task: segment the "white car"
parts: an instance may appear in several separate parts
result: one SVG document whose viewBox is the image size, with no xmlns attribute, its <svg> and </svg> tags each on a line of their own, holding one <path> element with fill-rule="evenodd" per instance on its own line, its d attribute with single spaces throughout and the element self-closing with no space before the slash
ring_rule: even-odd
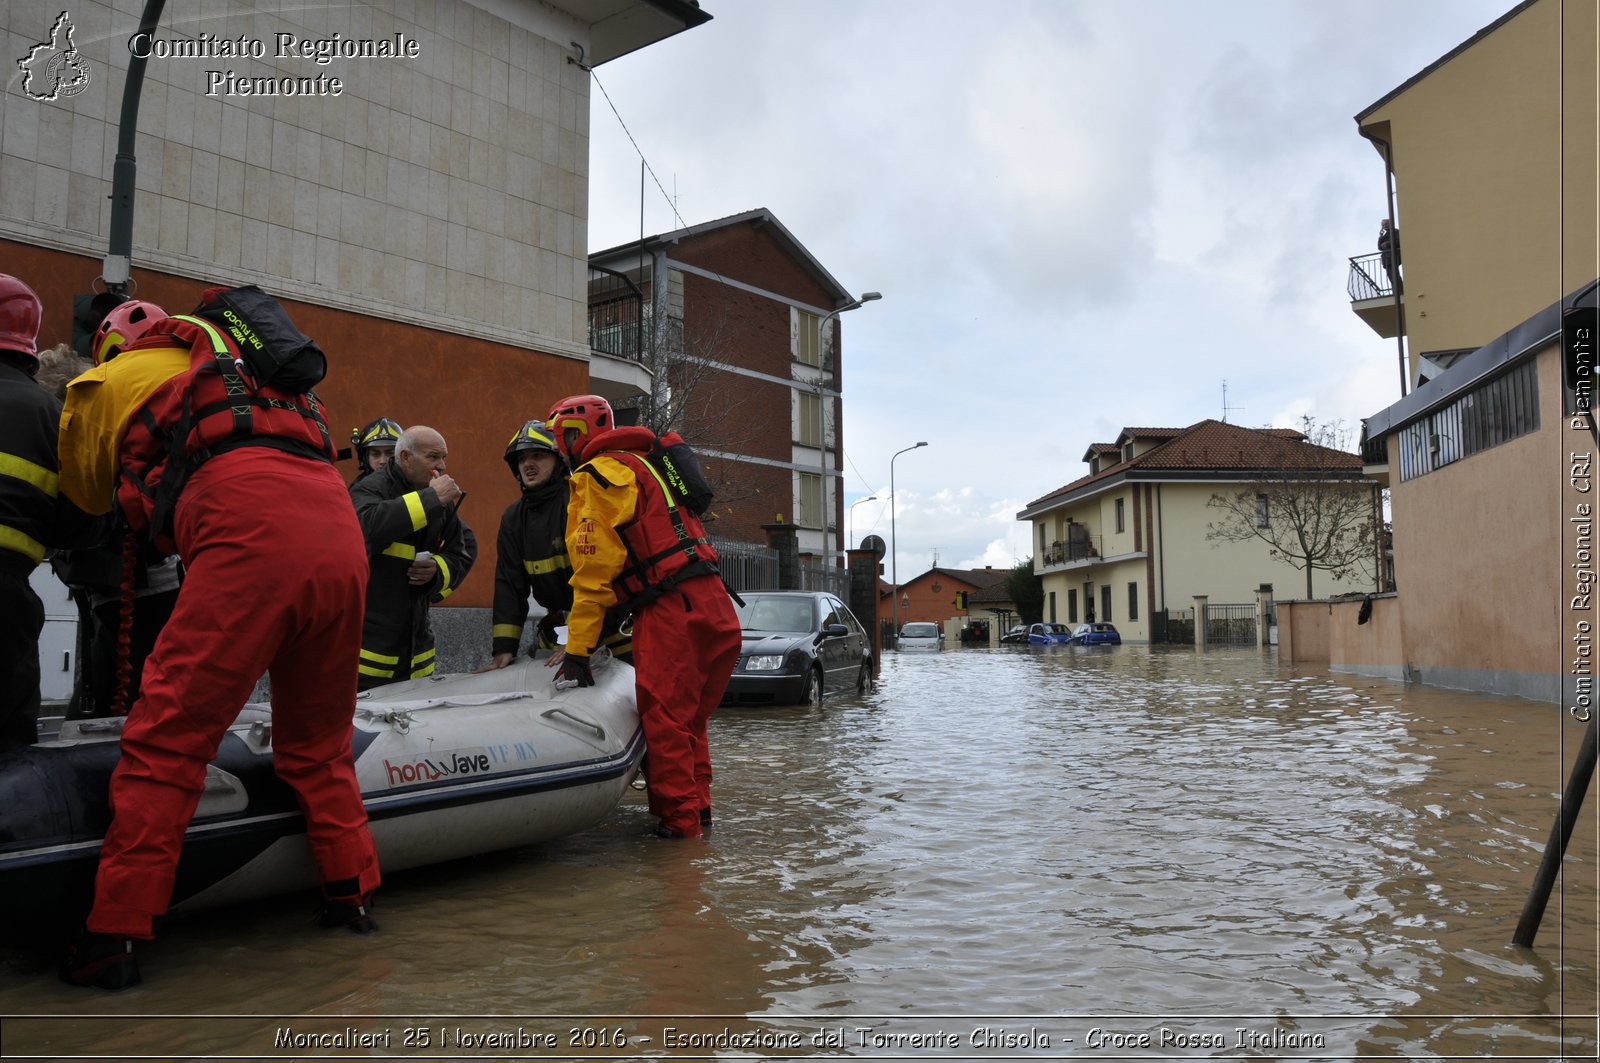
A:
<svg viewBox="0 0 1600 1063">
<path fill-rule="evenodd" d="M 900 650 L 937 651 L 943 648 L 944 636 L 938 624 L 933 622 L 910 622 L 902 626 L 898 642 Z"/>
</svg>

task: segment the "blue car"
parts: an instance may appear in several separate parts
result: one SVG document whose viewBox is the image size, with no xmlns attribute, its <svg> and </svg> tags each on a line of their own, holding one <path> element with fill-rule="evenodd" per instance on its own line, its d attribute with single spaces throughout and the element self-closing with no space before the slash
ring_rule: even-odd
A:
<svg viewBox="0 0 1600 1063">
<path fill-rule="evenodd" d="M 1108 622 L 1081 623 L 1072 633 L 1069 640 L 1074 644 L 1083 645 L 1121 645 L 1121 637 L 1114 625 Z"/>
<path fill-rule="evenodd" d="M 1031 645 L 1056 645 L 1067 644 L 1071 639 L 1071 631 L 1066 625 L 1058 623 L 1035 623 L 1029 626 L 1027 642 Z"/>
</svg>

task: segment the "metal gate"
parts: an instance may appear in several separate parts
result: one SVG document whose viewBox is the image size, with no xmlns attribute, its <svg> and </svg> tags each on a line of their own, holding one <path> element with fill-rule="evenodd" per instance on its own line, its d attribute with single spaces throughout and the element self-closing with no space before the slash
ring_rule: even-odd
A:
<svg viewBox="0 0 1600 1063">
<path fill-rule="evenodd" d="M 1206 634 L 1208 644 L 1233 645 L 1257 645 L 1257 607 L 1253 604 L 1210 604 L 1207 608 L 1207 621 Z"/>
</svg>

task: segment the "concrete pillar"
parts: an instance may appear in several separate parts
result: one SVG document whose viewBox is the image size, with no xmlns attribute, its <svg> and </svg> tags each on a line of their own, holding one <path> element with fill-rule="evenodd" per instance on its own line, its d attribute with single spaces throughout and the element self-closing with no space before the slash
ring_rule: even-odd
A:
<svg viewBox="0 0 1600 1063">
<path fill-rule="evenodd" d="M 778 553 L 778 590 L 801 590 L 799 563 L 798 530 L 795 525 L 782 522 L 762 524 L 769 537 L 769 546 Z"/>
<path fill-rule="evenodd" d="M 1208 595 L 1195 595 L 1193 599 L 1195 623 L 1194 640 L 1197 648 L 1205 648 L 1207 643 Z"/>
<path fill-rule="evenodd" d="M 1265 649 L 1270 645 L 1269 630 L 1268 630 L 1273 598 L 1273 586 L 1268 583 L 1261 583 L 1256 593 L 1256 624 L 1258 648 Z"/>
</svg>

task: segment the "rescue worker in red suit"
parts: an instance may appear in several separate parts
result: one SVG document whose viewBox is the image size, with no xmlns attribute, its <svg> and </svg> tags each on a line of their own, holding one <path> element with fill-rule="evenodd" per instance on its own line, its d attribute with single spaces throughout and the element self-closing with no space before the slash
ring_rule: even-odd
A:
<svg viewBox="0 0 1600 1063">
<path fill-rule="evenodd" d="M 0 614 L 5 618 L 0 624 L 0 751 L 32 745 L 36 739 L 41 680 L 38 642 L 44 623 L 44 608 L 28 579 L 50 547 L 65 545 L 61 533 L 67 521 L 73 524 L 73 539 L 92 541 L 97 523 L 59 503 L 56 427 L 61 406 L 56 398 L 33 380 L 38 368 L 37 336 L 42 317 L 42 302 L 29 286 L 13 276 L 0 273 Z"/>
<path fill-rule="evenodd" d="M 60 426 L 63 493 L 81 509 L 100 514 L 117 504 L 131 525 L 182 556 L 187 572 L 176 606 L 146 663 L 141 696 L 128 713 L 110 789 L 112 818 L 102 846 L 93 907 L 60 972 L 68 982 L 117 990 L 141 980 L 132 942 L 153 938 L 153 922 L 169 905 L 184 834 L 202 793 L 207 764 L 264 671 L 272 678 L 274 768 L 297 795 L 326 900 L 319 912 L 321 924 L 368 932 L 376 928 L 366 910 L 381 875 L 355 772 L 351 744 L 357 656 L 367 570 L 363 540 L 314 395 L 250 383 L 248 362 L 241 373 L 236 340 L 200 316 L 164 319 L 116 357 L 71 382 Z M 164 432 L 180 435 L 190 455 L 203 448 L 211 456 L 198 465 L 166 450 Z M 169 487 L 183 468 L 193 469 L 174 500 Z M 231 406 L 223 397 L 242 389 L 250 403 Z M 224 290 L 211 289 L 198 315 Z M 172 506 L 170 523 L 164 519 L 161 500 Z"/>
<path fill-rule="evenodd" d="M 740 625 L 700 519 L 679 500 L 647 459 L 657 437 L 645 427 L 616 427 L 610 405 L 599 396 L 583 395 L 560 400 L 550 411 L 549 427 L 575 469 L 571 480 L 567 535 L 573 597 L 560 678 L 591 686 L 590 657 L 600 643 L 607 609 L 633 613 L 633 648 L 638 706 L 648 748 L 646 767 L 650 811 L 661 819 L 656 834 L 672 838 L 698 837 L 711 820 L 711 769 L 707 725 L 726 688 L 741 649 Z"/>
</svg>

